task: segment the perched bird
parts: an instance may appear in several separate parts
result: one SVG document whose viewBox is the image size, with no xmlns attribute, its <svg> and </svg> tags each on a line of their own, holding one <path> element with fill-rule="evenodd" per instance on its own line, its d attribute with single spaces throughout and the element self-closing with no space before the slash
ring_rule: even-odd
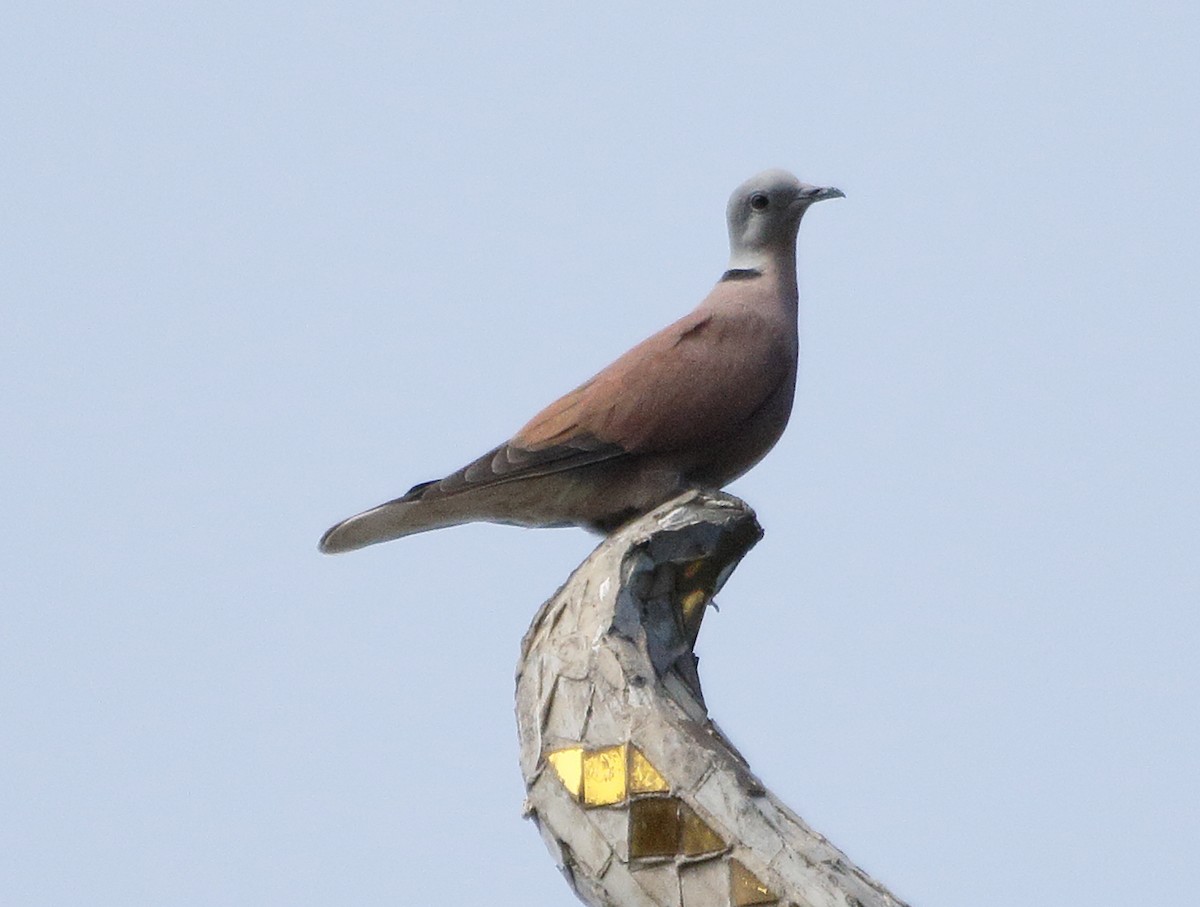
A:
<svg viewBox="0 0 1200 907">
<path fill-rule="evenodd" d="M 404 496 L 347 519 L 328 530 L 319 542 L 322 552 L 337 553 L 425 531 L 477 520 L 540 527 L 577 525 L 605 533 L 690 488 L 718 489 L 756 465 L 781 437 L 792 408 L 798 357 L 796 242 L 801 217 L 813 202 L 844 196 L 840 190 L 807 185 L 781 169 L 756 175 L 735 190 L 726 208 L 731 252 L 729 266 L 713 289 L 694 311 L 642 342 L 585 383 L 546 407 L 506 442 L 446 478 L 416 485 Z"/>
</svg>

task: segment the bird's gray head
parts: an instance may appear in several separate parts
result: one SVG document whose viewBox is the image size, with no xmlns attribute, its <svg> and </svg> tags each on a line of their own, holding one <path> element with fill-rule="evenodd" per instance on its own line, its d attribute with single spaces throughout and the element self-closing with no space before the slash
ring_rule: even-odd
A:
<svg viewBox="0 0 1200 907">
<path fill-rule="evenodd" d="M 781 253 L 794 255 L 798 227 L 803 214 L 811 204 L 825 199 L 844 197 L 844 193 L 835 188 L 825 188 L 803 183 L 786 170 L 774 169 L 757 174 L 736 189 L 729 200 L 727 212 L 731 254 L 730 269 L 761 269 L 772 256 Z"/>
</svg>

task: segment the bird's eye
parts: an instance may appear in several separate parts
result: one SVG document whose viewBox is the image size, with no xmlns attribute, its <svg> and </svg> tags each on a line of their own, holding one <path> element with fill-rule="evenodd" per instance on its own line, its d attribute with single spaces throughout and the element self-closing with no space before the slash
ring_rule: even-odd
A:
<svg viewBox="0 0 1200 907">
<path fill-rule="evenodd" d="M 769 200 L 766 194 L 760 193 L 756 193 L 750 197 L 750 205 L 754 211 L 761 211 L 766 209 L 769 204 Z"/>
</svg>

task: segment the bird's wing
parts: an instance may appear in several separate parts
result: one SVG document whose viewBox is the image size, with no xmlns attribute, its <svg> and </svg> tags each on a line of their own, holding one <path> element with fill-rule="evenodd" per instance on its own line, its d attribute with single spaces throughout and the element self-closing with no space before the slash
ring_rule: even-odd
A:
<svg viewBox="0 0 1200 907">
<path fill-rule="evenodd" d="M 791 360 L 784 340 L 769 323 L 748 311 L 736 315 L 694 312 L 639 344 L 589 381 L 545 408 L 511 439 L 446 478 L 413 487 L 401 500 L 434 497 L 555 473 L 631 455 L 685 453 L 737 432 L 788 378 Z"/>
<path fill-rule="evenodd" d="M 400 501 L 451 494 L 466 490 L 492 486 L 512 481 L 551 474 L 622 456 L 628 453 L 618 445 L 608 443 L 580 434 L 558 445 L 539 449 L 529 449 L 511 441 L 500 445 L 456 472 L 440 480 L 422 483 L 409 490 Z"/>
<path fill-rule="evenodd" d="M 615 446 L 630 454 L 668 453 L 704 446 L 738 431 L 788 378 L 794 354 L 788 350 L 787 341 L 772 323 L 750 310 L 715 312 L 696 311 L 638 345 L 584 385 L 545 408 L 509 442 L 529 451 L 549 450 L 584 438 Z"/>
</svg>

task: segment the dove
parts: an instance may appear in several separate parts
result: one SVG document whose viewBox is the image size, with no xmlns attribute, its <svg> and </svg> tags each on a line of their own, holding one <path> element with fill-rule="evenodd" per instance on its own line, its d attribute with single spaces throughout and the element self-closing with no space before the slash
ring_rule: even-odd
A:
<svg viewBox="0 0 1200 907">
<path fill-rule="evenodd" d="M 845 196 L 839 189 L 805 184 L 786 171 L 775 169 L 753 176 L 734 191 L 727 206 L 730 255 L 728 266 L 709 294 L 690 313 L 637 345 L 589 380 L 547 406 L 505 442 L 446 477 L 416 485 L 404 495 L 333 525 L 319 541 L 321 552 L 343 552 L 421 532 L 477 521 L 536 527 L 577 526 L 605 534 L 689 489 L 718 490 L 757 464 L 780 439 L 792 411 L 799 354 L 796 246 L 800 221 L 812 203 Z"/>
</svg>

